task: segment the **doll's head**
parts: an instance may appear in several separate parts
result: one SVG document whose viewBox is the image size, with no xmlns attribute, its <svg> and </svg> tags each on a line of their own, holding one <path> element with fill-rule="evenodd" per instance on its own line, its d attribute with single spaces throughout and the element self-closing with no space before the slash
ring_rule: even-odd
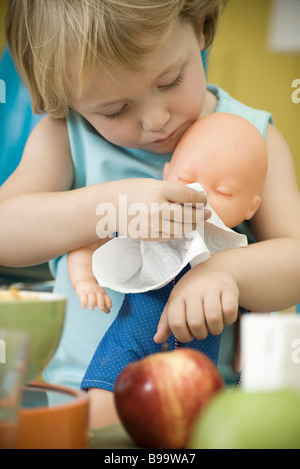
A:
<svg viewBox="0 0 300 469">
<path fill-rule="evenodd" d="M 267 151 L 265 141 L 257 128 L 244 118 L 228 113 L 214 113 L 196 121 L 183 136 L 177 145 L 170 163 L 166 164 L 164 171 L 164 180 L 177 183 L 188 184 L 197 182 L 201 184 L 205 191 L 210 205 L 228 228 L 233 228 L 243 221 L 251 219 L 259 207 L 261 200 L 260 196 L 267 172 Z"/>
</svg>

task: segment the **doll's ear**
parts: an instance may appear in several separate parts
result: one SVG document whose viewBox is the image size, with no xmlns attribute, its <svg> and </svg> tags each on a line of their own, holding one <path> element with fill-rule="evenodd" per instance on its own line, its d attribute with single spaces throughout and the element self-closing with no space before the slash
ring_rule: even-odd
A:
<svg viewBox="0 0 300 469">
<path fill-rule="evenodd" d="M 164 167 L 163 174 L 163 180 L 166 180 L 168 176 L 170 164 L 168 161 L 167 164 L 166 162 Z"/>
<path fill-rule="evenodd" d="M 250 210 L 245 218 L 246 220 L 250 220 L 254 215 L 258 209 L 261 203 L 261 197 L 259 196 L 255 196 L 253 200 L 253 202 L 252 206 Z"/>
</svg>

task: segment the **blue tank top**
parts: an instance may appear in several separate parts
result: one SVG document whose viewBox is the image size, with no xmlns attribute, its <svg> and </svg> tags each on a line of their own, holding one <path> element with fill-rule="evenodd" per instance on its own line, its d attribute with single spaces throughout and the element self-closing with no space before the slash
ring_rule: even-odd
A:
<svg viewBox="0 0 300 469">
<path fill-rule="evenodd" d="M 65 255 L 50 262 L 50 267 L 56 281 L 54 291 L 67 296 L 67 313 L 63 333 L 58 350 L 44 373 L 45 380 L 53 384 L 61 385 L 79 388 L 82 378 L 99 343 L 108 328 L 114 320 L 123 301 L 124 295 L 114 291 L 108 290 L 108 295 L 112 298 L 113 307 L 108 315 L 96 309 L 94 311 L 82 310 L 80 303 L 70 283 Z M 138 149 L 123 148 L 112 144 L 107 141 L 78 113 L 70 111 L 67 120 L 68 131 L 75 175 L 73 189 L 104 182 L 129 178 L 149 178 L 162 179 L 164 164 L 171 159 L 172 153 L 162 155 Z M 245 118 L 255 125 L 265 139 L 268 124 L 273 122 L 271 114 L 267 112 L 251 108 L 235 100 L 227 93 L 215 85 L 208 85 L 207 89 L 218 98 L 217 112 L 229 112 Z"/>
</svg>

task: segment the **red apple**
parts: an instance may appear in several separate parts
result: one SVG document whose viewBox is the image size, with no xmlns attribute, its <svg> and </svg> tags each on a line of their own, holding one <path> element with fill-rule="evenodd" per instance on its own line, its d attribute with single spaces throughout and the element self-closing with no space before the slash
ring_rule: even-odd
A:
<svg viewBox="0 0 300 469">
<path fill-rule="evenodd" d="M 129 365 L 120 373 L 115 385 L 115 397 L 116 407 L 121 421 L 129 434 L 141 447 L 161 449 L 180 449 L 185 448 L 195 420 L 206 405 L 217 392 L 224 388 L 224 381 L 219 371 L 212 361 L 203 354 L 195 350 L 187 348 L 183 348 L 168 352 L 162 352 L 151 355 Z"/>
</svg>

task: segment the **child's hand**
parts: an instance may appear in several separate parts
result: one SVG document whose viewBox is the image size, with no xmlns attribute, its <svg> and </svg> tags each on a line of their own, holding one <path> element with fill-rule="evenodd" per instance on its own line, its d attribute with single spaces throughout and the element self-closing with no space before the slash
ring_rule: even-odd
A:
<svg viewBox="0 0 300 469">
<path fill-rule="evenodd" d="M 181 184 L 170 183 L 149 178 L 147 179 L 128 179 L 119 182 L 118 199 L 114 195 L 114 205 L 120 209 L 117 212 L 117 225 L 116 230 L 120 235 L 124 235 L 131 238 L 155 241 L 165 241 L 182 236 L 196 229 L 197 225 L 210 217 L 210 211 L 203 208 L 207 201 L 206 196 L 202 193 Z M 120 201 L 120 195 L 126 195 L 126 206 L 121 206 Z M 97 234 L 101 237 L 101 231 Z"/>
<path fill-rule="evenodd" d="M 195 267 L 185 274 L 173 289 L 161 316 L 160 320 L 154 340 L 157 343 L 162 343 L 166 341 L 172 332 L 177 339 L 183 343 L 189 342 L 195 338 L 200 339 L 205 339 L 209 331 L 213 335 L 217 335 L 222 332 L 224 325 L 228 325 L 234 323 L 238 317 L 239 296 L 239 292 L 237 284 L 234 278 L 225 271 L 220 271 L 203 263 Z"/>
<path fill-rule="evenodd" d="M 77 295 L 81 303 L 82 308 L 86 309 L 88 305 L 91 311 L 97 306 L 98 309 L 109 314 L 112 303 L 110 298 L 102 287 L 100 287 L 98 283 L 91 281 L 78 281 L 74 288 Z"/>
</svg>

